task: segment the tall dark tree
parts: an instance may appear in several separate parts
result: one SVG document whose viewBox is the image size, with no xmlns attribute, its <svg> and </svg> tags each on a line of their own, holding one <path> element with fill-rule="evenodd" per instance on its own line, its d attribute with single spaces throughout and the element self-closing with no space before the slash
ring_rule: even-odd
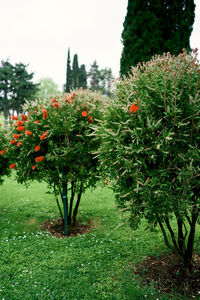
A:
<svg viewBox="0 0 200 300">
<path fill-rule="evenodd" d="M 8 61 L 9 60 L 4 61 L 2 59 L 0 67 L 0 111 L 3 111 L 5 122 L 5 126 L 7 126 L 9 114 L 9 109 L 10 109 L 12 105 L 13 91 L 14 69 L 13 65 Z"/>
<path fill-rule="evenodd" d="M 79 72 L 79 87 L 82 87 L 83 89 L 87 89 L 87 76 L 86 69 L 84 64 L 83 63 L 80 67 Z"/>
<path fill-rule="evenodd" d="M 66 83 L 65 90 L 66 92 L 70 92 L 70 90 L 72 86 L 72 72 L 71 68 L 70 53 L 70 49 L 68 49 L 67 65 L 66 79 Z"/>
<path fill-rule="evenodd" d="M 189 41 L 193 26 L 195 14 L 195 7 L 194 0 L 180 0 L 176 1 L 172 0 L 128 0 L 127 14 L 124 23 L 124 28 L 122 34 L 123 48 L 120 65 L 120 69 L 121 75 L 125 74 L 129 71 L 131 66 L 135 66 L 138 62 L 147 61 L 155 54 L 161 54 L 164 52 L 169 52 L 176 55 L 181 52 L 183 48 L 190 50 L 190 46 Z"/>
<path fill-rule="evenodd" d="M 72 73 L 72 88 L 78 88 L 79 86 L 79 71 L 78 56 L 76 53 L 73 58 Z"/>
</svg>

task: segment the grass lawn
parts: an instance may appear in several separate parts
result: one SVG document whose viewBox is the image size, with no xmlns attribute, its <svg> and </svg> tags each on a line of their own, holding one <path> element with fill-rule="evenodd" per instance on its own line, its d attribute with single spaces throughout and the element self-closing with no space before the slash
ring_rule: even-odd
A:
<svg viewBox="0 0 200 300">
<path fill-rule="evenodd" d="M 84 235 L 60 239 L 54 237 L 40 228 L 41 223 L 46 220 L 60 217 L 53 195 L 46 193 L 47 189 L 46 184 L 33 182 L 27 190 L 23 185 L 17 184 L 13 177 L 5 180 L 4 184 L 0 186 L 0 299 L 8 300 L 35 299 L 79 299 L 132 299 L 172 299 L 167 296 L 161 295 L 152 288 L 140 286 L 139 282 L 131 273 L 137 263 L 149 255 L 160 255 L 167 252 L 161 233 L 151 233 L 145 230 L 145 223 L 141 226 L 139 230 L 132 232 L 127 224 L 114 231 L 115 227 L 123 221 L 115 206 L 114 196 L 111 190 L 99 188 L 93 191 L 86 192 L 83 196 L 79 212 L 79 218 L 83 223 L 90 219 L 94 225 L 91 232 Z"/>
</svg>

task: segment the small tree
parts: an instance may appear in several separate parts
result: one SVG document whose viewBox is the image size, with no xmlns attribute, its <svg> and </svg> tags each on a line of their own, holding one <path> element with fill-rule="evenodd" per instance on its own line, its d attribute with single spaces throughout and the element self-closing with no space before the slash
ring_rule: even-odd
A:
<svg viewBox="0 0 200 300">
<path fill-rule="evenodd" d="M 6 158 L 7 146 L 7 138 L 6 131 L 2 129 L 2 125 L 0 122 L 0 184 L 4 183 L 3 182 L 3 177 L 10 174 L 9 163 L 9 161 L 7 157 Z"/>
<path fill-rule="evenodd" d="M 128 77 L 124 77 L 116 81 L 116 94 L 115 101 L 111 102 L 106 113 L 100 133 L 102 140 L 100 149 L 102 164 L 105 174 L 113 185 L 116 197 L 123 211 L 129 212 L 131 226 L 136 229 L 142 218 L 146 218 L 152 230 L 157 224 L 161 228 L 166 245 L 179 257 L 183 270 L 192 271 L 192 259 L 194 252 L 195 232 L 200 210 L 200 110 L 200 70 L 195 51 L 191 54 L 187 54 L 186 51 L 176 57 L 169 54 L 154 57 L 149 62 L 141 64 L 134 68 Z M 176 222 L 177 233 L 174 226 Z"/>
<path fill-rule="evenodd" d="M 63 202 L 64 214 L 65 233 L 67 234 L 69 225 L 75 226 L 77 215 L 82 193 L 89 187 L 94 186 L 98 179 L 98 160 L 94 152 L 98 150 L 99 141 L 94 138 L 93 131 L 93 125 L 98 123 L 102 116 L 102 106 L 104 102 L 104 97 L 90 91 L 79 90 L 59 98 L 52 98 L 48 100 L 36 100 L 33 102 L 28 102 L 23 106 L 24 112 L 13 124 L 8 154 L 12 162 L 11 166 L 16 169 L 16 175 L 18 182 L 25 183 L 31 180 L 44 180 L 54 189 L 56 200 L 60 193 Z M 63 216 L 62 211 L 57 200 L 61 215 Z M 75 200 L 75 194 L 77 194 L 77 200 Z M 17 118 L 13 116 L 14 121 Z"/>
</svg>

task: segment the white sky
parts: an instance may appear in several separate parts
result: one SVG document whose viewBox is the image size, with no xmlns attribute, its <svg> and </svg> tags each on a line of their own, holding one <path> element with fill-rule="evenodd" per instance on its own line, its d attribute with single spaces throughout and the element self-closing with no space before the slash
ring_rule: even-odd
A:
<svg viewBox="0 0 200 300">
<path fill-rule="evenodd" d="M 95 59 L 96 59 L 100 69 L 107 67 L 112 69 L 114 76 L 119 76 L 120 58 L 122 49 L 121 36 L 128 0 L 0 0 L 0 60 L 10 58 L 11 63 L 21 62 L 29 65 L 29 71 L 35 72 L 34 79 L 37 80 L 43 77 L 51 77 L 61 87 L 65 82 L 66 74 L 67 52 L 69 47 L 71 54 L 71 63 L 76 52 L 78 55 L 79 65 L 85 64 L 87 72 Z M 200 0 L 195 0 L 196 6 L 196 17 L 190 42 L 192 48 L 198 47 L 200 51 Z"/>
</svg>

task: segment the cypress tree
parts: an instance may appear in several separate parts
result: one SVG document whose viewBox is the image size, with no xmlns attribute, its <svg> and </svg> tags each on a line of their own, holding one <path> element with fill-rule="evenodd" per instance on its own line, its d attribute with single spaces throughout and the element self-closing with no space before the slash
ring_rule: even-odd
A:
<svg viewBox="0 0 200 300">
<path fill-rule="evenodd" d="M 86 69 L 84 64 L 83 63 L 80 67 L 79 74 L 79 86 L 83 88 L 83 89 L 87 89 L 87 76 Z"/>
<path fill-rule="evenodd" d="M 122 33 L 123 49 L 120 64 L 120 69 L 121 75 L 125 74 L 129 71 L 131 66 L 135 66 L 138 62 L 147 61 L 155 54 L 161 54 L 164 52 L 169 52 L 176 55 L 181 52 L 183 47 L 190 51 L 190 46 L 189 42 L 195 15 L 195 7 L 194 0 L 176 0 L 178 1 L 170 0 L 128 0 L 127 14 L 124 23 L 124 28 Z"/>
<path fill-rule="evenodd" d="M 78 60 L 78 56 L 76 53 L 73 58 L 72 74 L 72 88 L 78 88 L 79 86 L 79 69 Z"/>
<path fill-rule="evenodd" d="M 71 67 L 70 54 L 70 50 L 68 47 L 68 51 L 67 64 L 66 80 L 66 85 L 65 90 L 66 92 L 70 92 L 70 90 L 72 86 L 72 72 Z"/>
</svg>

